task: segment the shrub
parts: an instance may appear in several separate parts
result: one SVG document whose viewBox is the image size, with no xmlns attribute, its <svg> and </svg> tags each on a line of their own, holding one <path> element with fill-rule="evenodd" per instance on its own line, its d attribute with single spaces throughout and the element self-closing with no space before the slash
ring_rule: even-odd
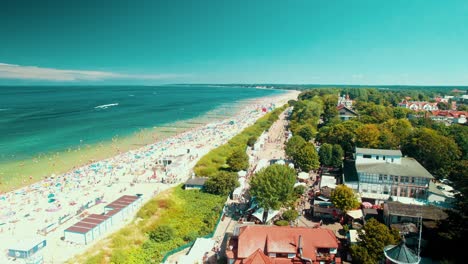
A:
<svg viewBox="0 0 468 264">
<path fill-rule="evenodd" d="M 275 222 L 275 225 L 280 226 L 288 226 L 289 224 L 289 222 L 285 220 L 279 220 Z"/>
<path fill-rule="evenodd" d="M 248 139 L 247 144 L 249 147 L 253 147 L 257 140 L 257 138 L 253 136 L 252 136 Z"/>
<path fill-rule="evenodd" d="M 306 187 L 302 185 L 297 185 L 299 186 L 294 187 L 294 193 L 299 197 L 304 194 L 305 190 L 306 192 Z"/>
<path fill-rule="evenodd" d="M 282 218 L 286 221 L 288 222 L 291 221 L 295 220 L 298 216 L 299 215 L 297 211 L 295 210 L 289 210 L 285 211 L 282 215 Z"/>
<path fill-rule="evenodd" d="M 154 241 L 157 242 L 162 242 L 169 241 L 174 235 L 174 229 L 171 227 L 166 225 L 162 225 L 160 226 L 159 226 L 154 230 L 149 233 L 149 238 Z"/>
</svg>

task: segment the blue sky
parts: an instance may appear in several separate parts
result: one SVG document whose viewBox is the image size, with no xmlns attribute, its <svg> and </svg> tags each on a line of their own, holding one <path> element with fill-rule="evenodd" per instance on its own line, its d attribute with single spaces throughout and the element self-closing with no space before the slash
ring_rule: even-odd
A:
<svg viewBox="0 0 468 264">
<path fill-rule="evenodd" d="M 165 1 L 149 0 L 130 1 L 116 0 L 83 0 L 77 1 L 55 0 L 3 0 L 0 11 L 0 84 L 150 84 L 173 83 L 298 83 L 321 84 L 395 84 L 430 85 L 468 85 L 468 0 L 410 0 L 375 1 L 293 0 L 169 0 Z"/>
</svg>

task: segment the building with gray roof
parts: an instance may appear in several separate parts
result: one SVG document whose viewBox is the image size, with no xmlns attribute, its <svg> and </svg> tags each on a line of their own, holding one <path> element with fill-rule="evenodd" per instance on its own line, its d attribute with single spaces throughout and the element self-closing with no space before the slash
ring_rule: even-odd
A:
<svg viewBox="0 0 468 264">
<path fill-rule="evenodd" d="M 401 201 L 405 200 L 412 201 L 418 199 L 426 200 L 429 183 L 433 177 L 422 165 L 413 158 L 403 157 L 400 150 L 356 148 L 355 161 L 355 167 L 358 178 L 357 185 L 353 185 L 352 188 L 359 192 L 362 198 L 374 199 L 378 201 L 383 201 L 387 200 L 391 197 L 402 197 Z"/>
</svg>

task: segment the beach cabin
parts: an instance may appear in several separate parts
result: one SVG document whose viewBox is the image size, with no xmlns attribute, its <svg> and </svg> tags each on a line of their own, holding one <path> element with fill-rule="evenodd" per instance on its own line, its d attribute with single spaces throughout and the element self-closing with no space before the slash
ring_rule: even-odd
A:
<svg viewBox="0 0 468 264">
<path fill-rule="evenodd" d="M 125 195 L 104 207 L 105 211 L 103 215 L 94 214 L 90 215 L 64 231 L 65 240 L 68 241 L 79 244 L 87 244 L 102 235 L 103 235 L 114 226 L 120 223 L 129 217 L 138 207 L 142 202 L 139 196 Z"/>
<path fill-rule="evenodd" d="M 46 239 L 37 237 L 38 238 L 32 238 L 20 240 L 13 242 L 11 242 L 11 244 L 8 249 L 8 256 L 15 258 L 28 259 L 32 258 L 36 253 L 47 245 Z"/>
<path fill-rule="evenodd" d="M 208 177 L 192 177 L 185 182 L 184 187 L 187 190 L 194 189 L 198 189 L 200 190 L 204 188 L 204 185 Z"/>
<path fill-rule="evenodd" d="M 87 228 L 75 226 L 72 226 L 64 230 L 64 234 L 65 240 L 73 243 L 85 245 L 94 240 L 94 239 L 91 228 Z"/>
</svg>

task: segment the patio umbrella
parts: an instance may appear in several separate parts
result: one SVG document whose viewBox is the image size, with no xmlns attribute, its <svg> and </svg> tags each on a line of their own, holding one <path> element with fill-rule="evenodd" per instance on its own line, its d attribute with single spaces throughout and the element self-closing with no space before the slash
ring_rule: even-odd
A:
<svg viewBox="0 0 468 264">
<path fill-rule="evenodd" d="M 372 204 L 368 202 L 363 202 L 362 205 L 364 208 L 372 208 Z"/>
<path fill-rule="evenodd" d="M 48 195 L 48 198 L 52 198 L 55 197 L 55 194 L 51 193 Z"/>
</svg>

